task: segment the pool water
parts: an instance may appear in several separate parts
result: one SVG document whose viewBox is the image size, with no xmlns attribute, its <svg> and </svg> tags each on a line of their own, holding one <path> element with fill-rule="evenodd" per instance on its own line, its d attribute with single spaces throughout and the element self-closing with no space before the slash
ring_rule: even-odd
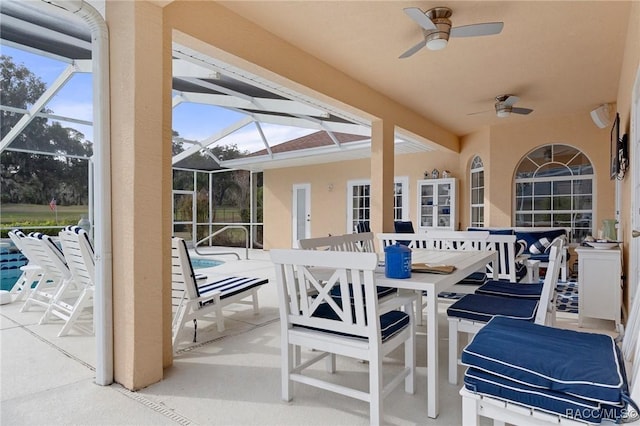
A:
<svg viewBox="0 0 640 426">
<path fill-rule="evenodd" d="M 12 243 L 8 243 L 8 246 L 0 248 L 0 290 L 11 290 L 11 289 L 22 273 L 20 267 L 27 264 L 28 260 L 16 248 Z M 214 267 L 225 262 L 208 259 L 198 258 L 192 258 L 191 262 L 194 269 L 198 269 Z"/>
<path fill-rule="evenodd" d="M 213 267 L 218 266 L 224 263 L 225 262 L 215 260 L 199 258 L 191 258 L 191 262 L 193 269 L 200 269 Z"/>
<path fill-rule="evenodd" d="M 0 248 L 0 290 L 10 290 L 22 273 L 20 267 L 27 264 L 27 259 L 23 256 L 21 252 L 17 250 L 13 244 L 10 244 L 6 247 Z"/>
</svg>

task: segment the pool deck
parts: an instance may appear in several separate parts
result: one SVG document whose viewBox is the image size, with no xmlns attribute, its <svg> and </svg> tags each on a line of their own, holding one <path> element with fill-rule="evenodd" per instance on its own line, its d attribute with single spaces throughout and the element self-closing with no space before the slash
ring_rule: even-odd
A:
<svg viewBox="0 0 640 426">
<path fill-rule="evenodd" d="M 22 303 L 0 305 L 0 425 L 55 425 L 70 424 L 95 425 L 369 425 L 368 404 L 307 386 L 297 385 L 293 401 L 288 404 L 280 400 L 280 331 L 275 285 L 267 284 L 259 290 L 260 314 L 254 316 L 248 306 L 238 305 L 225 313 L 226 330 L 219 334 L 214 324 L 199 322 L 198 343 L 189 343 L 190 333 L 186 333 L 172 367 L 166 370 L 164 380 L 139 391 L 131 392 L 118 384 L 99 386 L 94 383 L 96 350 L 94 337 L 73 332 L 67 337 L 56 337 L 61 324 L 38 324 L 42 311 L 19 312 Z M 447 320 L 444 313 L 440 317 L 440 417 L 430 420 L 426 415 L 425 326 L 418 327 L 417 352 L 417 393 L 408 396 L 400 386 L 385 399 L 385 423 L 392 425 L 459 425 L 461 421 L 459 387 L 446 382 Z M 198 271 L 218 275 L 238 274 L 273 278 L 274 271 L 267 252 L 252 249 L 247 260 L 237 260 L 229 256 L 219 257 L 226 262 L 218 267 Z M 338 369 L 350 383 L 367 387 L 366 364 L 352 360 L 339 360 Z M 576 328 L 577 316 L 572 314 L 559 314 L 558 326 Z M 613 325 L 598 322 L 583 330 L 611 331 Z M 402 352 L 395 351 L 386 360 L 392 364 L 402 364 Z M 442 313 L 446 308 L 447 302 L 439 304 Z"/>
</svg>

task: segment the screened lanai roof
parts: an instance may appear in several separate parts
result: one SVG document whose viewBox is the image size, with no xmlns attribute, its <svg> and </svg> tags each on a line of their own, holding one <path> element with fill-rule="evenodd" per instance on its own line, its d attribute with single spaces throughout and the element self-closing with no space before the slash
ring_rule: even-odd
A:
<svg viewBox="0 0 640 426">
<path fill-rule="evenodd" d="M 175 167 L 211 170 L 221 168 L 232 168 L 258 171 L 270 168 L 294 166 L 370 157 L 370 123 L 363 119 L 333 108 L 308 97 L 175 43 L 173 49 L 173 111 L 187 104 L 201 108 L 203 120 L 208 120 L 222 111 L 235 113 L 219 119 L 225 124 L 205 136 L 194 137 L 180 134 L 173 142 L 181 146 L 181 151 L 173 157 Z M 77 73 L 90 73 L 91 47 L 90 29 L 80 20 L 67 12 L 51 13 L 53 6 L 34 1 L 3 0 L 0 4 L 0 35 L 3 45 L 62 61 L 68 65 L 37 102 L 28 111 L 12 105 L 1 105 L 2 110 L 21 115 L 20 121 L 0 142 L 0 150 L 25 150 L 17 135 L 37 116 L 64 123 L 63 126 L 90 125 L 90 121 L 71 116 L 60 116 L 46 108 L 49 103 Z M 396 152 L 416 152 L 433 150 L 430 146 L 403 137 L 396 140 Z M 222 145 L 235 145 L 244 155 L 239 158 L 229 159 L 219 158 L 211 148 Z M 48 144 L 28 150 L 59 154 Z M 327 143 L 319 147 L 316 143 L 319 132 Z M 178 124 L 178 114 L 174 114 L 174 129 Z M 101 5 L 92 3 L 99 11 Z"/>
</svg>

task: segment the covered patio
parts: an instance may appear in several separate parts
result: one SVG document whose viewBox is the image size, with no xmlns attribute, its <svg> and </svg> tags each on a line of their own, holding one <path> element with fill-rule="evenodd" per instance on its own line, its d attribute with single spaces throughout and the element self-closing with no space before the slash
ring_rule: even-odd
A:
<svg viewBox="0 0 640 426">
<path fill-rule="evenodd" d="M 108 85 L 96 90 L 102 103 L 93 106 L 103 138 L 96 138 L 98 169 L 96 236 L 104 330 L 97 333 L 98 344 L 91 350 L 71 340 L 53 340 L 46 328 L 18 318 L 12 308 L 2 308 L 3 346 L 7 335 L 20 332 L 32 344 L 51 348 L 79 368 L 78 383 L 90 383 L 93 374 L 101 385 L 119 383 L 110 390 L 129 398 L 134 413 L 151 409 L 159 423 L 272 423 L 329 422 L 335 415 L 336 423 L 367 423 L 366 409 L 330 396 L 318 405 L 311 390 L 290 407 L 302 417 L 284 411 L 279 401 L 276 299 L 267 285 L 262 292 L 263 310 L 257 323 L 241 320 L 235 333 L 172 357 L 170 322 L 170 258 L 172 166 L 228 136 L 241 126 L 267 121 L 305 124 L 328 133 L 333 143 L 319 158 L 333 166 L 318 166 L 309 152 L 295 156 L 275 153 L 266 138 L 261 137 L 263 155 L 219 164 L 265 172 L 265 249 L 292 245 L 292 186 L 313 179 L 317 217 L 310 232 L 320 235 L 344 229 L 345 193 L 343 183 L 366 176 L 371 187 L 371 228 L 377 232 L 393 229 L 394 176 L 402 173 L 413 184 L 432 168 L 451 168 L 461 181 L 461 226 L 470 225 L 469 166 L 475 155 L 483 156 L 486 176 L 486 226 L 511 226 L 515 218 L 512 184 L 517 161 L 542 144 L 568 140 L 586 153 L 594 163 L 597 200 L 592 227 L 604 218 L 615 217 L 622 225 L 628 281 L 627 302 L 636 288 L 638 244 L 630 240 L 636 217 L 638 177 L 609 181 L 609 129 L 595 129 L 588 112 L 602 103 L 617 104 L 623 130 L 630 132 L 632 151 L 637 148 L 637 131 L 631 132 L 633 90 L 640 60 L 640 7 L 636 2 L 574 4 L 548 5 L 534 13 L 529 2 L 451 3 L 460 10 L 458 25 L 494 19 L 527 31 L 499 40 L 496 50 L 455 39 L 444 53 L 455 52 L 454 59 L 438 59 L 426 50 L 412 62 L 398 62 L 397 56 L 421 37 L 421 32 L 400 10 L 416 4 L 392 2 L 297 3 L 152 1 L 102 2 L 108 33 L 109 62 L 100 63 L 109 74 Z M 172 108 L 177 102 L 215 100 L 250 116 L 210 139 L 192 144 L 177 159 L 171 153 Z M 441 417 L 435 420 L 425 418 L 423 370 L 415 396 L 388 402 L 390 419 L 398 424 L 418 423 L 459 424 L 457 387 L 444 384 Z M 511 116 L 506 124 L 491 110 L 494 96 L 505 93 L 522 96 L 522 105 L 536 110 L 529 116 Z M 219 366 L 232 362 L 236 398 L 224 398 L 230 387 L 222 376 L 193 373 L 194 368 L 210 362 Z M 334 131 L 361 135 L 365 142 L 352 149 L 332 136 Z M 34 412 L 19 404 L 41 404 L 39 388 L 23 400 L 14 397 L 16 412 Z M 53 2 L 67 9 L 55 21 L 82 10 L 83 2 Z M 247 97 L 241 88 L 268 86 L 280 99 L 271 99 L 262 91 Z M 199 396 L 211 391 L 213 381 L 217 385 L 216 406 Z M 247 400 L 246 380 L 255 382 L 260 393 L 248 392 L 255 399 Z M 269 262 L 256 259 L 256 267 L 271 275 Z M 202 78 L 202 69 L 224 76 L 220 79 Z M 245 417 L 219 419 L 221 410 Z M 607 30 L 593 31 L 595 20 Z M 555 29 L 543 35 L 539 37 L 541 27 Z M 317 415 L 309 415 L 309 407 L 317 408 Z M 122 414 L 112 409 L 105 416 Z M 68 410 L 80 416 L 85 410 Z M 3 367 L 3 373 L 19 372 Z"/>
</svg>

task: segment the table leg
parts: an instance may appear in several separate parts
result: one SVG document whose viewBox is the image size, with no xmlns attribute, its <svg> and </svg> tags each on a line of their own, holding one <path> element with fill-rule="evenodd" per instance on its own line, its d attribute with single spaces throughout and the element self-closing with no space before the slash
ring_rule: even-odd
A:
<svg viewBox="0 0 640 426">
<path fill-rule="evenodd" d="M 438 388 L 439 379 L 438 358 L 438 314 L 437 295 L 434 285 L 429 285 L 427 291 L 427 310 L 426 314 L 427 318 L 427 372 L 427 407 L 428 417 L 435 418 L 438 416 L 439 407 Z"/>
</svg>

